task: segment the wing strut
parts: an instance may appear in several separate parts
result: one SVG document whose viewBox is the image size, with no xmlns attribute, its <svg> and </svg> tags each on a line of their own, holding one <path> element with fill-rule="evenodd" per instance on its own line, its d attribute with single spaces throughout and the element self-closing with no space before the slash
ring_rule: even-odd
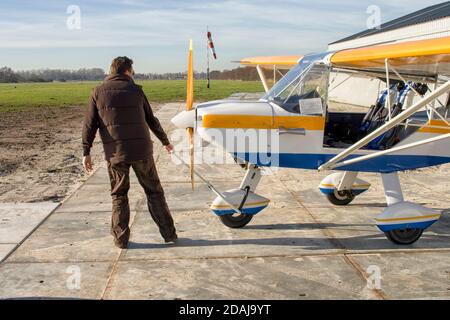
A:
<svg viewBox="0 0 450 320">
<path fill-rule="evenodd" d="M 263 85 L 266 93 L 269 91 L 269 88 L 266 77 L 262 68 L 260 65 L 257 65 L 256 67 L 260 78 Z"/>
<path fill-rule="evenodd" d="M 407 109 L 404 110 L 392 119 L 357 142 L 337 155 L 327 162 L 320 166 L 318 170 L 331 170 L 337 167 L 347 164 L 351 161 L 354 163 L 380 156 L 387 153 L 386 151 L 392 152 L 411 147 L 415 147 L 424 144 L 436 141 L 436 140 L 443 139 L 450 137 L 448 134 L 433 140 L 429 139 L 423 140 L 412 144 L 409 146 L 407 145 L 383 151 L 376 152 L 366 156 L 362 156 L 355 159 L 349 160 L 346 162 L 339 162 L 366 145 L 371 141 L 401 123 L 423 107 L 428 105 L 431 102 L 438 98 L 442 95 L 450 91 L 450 81 L 448 81 L 435 90 L 429 95 L 424 97 Z"/>
</svg>

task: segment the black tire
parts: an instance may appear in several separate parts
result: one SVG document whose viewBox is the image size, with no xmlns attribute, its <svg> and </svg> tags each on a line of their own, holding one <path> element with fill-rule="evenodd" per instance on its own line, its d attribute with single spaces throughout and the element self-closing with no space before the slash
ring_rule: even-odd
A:
<svg viewBox="0 0 450 320">
<path fill-rule="evenodd" d="M 338 191 L 334 188 L 334 192 L 330 194 L 327 194 L 327 198 L 332 204 L 336 205 L 340 205 L 340 206 L 349 204 L 350 203 L 354 200 L 355 196 L 352 192 L 348 190 Z"/>
<path fill-rule="evenodd" d="M 222 223 L 226 226 L 230 228 L 242 228 L 248 224 L 252 219 L 254 215 L 242 214 L 226 214 L 228 215 L 223 215 L 219 216 L 220 219 Z"/>
<path fill-rule="evenodd" d="M 413 243 L 417 241 L 421 236 L 423 232 L 423 229 L 413 228 L 409 229 L 401 229 L 393 230 L 386 232 L 385 233 L 386 237 L 392 242 L 396 244 L 403 245 L 408 245 Z"/>
</svg>

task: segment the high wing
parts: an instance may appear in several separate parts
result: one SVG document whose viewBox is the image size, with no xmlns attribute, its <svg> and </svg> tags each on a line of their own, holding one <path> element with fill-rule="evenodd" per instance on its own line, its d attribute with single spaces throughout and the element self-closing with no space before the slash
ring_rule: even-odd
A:
<svg viewBox="0 0 450 320">
<path fill-rule="evenodd" d="M 248 66 L 252 66 L 256 67 L 261 81 L 263 85 L 266 92 L 270 91 L 269 90 L 269 85 L 265 75 L 263 69 L 267 69 L 274 70 L 273 84 L 276 82 L 276 71 L 282 76 L 284 75 L 279 70 L 288 70 L 295 66 L 303 56 L 297 55 L 292 55 L 290 56 L 266 56 L 247 58 L 243 59 L 239 61 L 241 65 Z"/>
<path fill-rule="evenodd" d="M 444 37 L 440 38 L 403 42 L 391 44 L 377 45 L 339 51 L 333 54 L 331 58 L 331 63 L 335 68 L 351 69 L 362 72 L 366 71 L 378 73 L 385 73 L 385 59 L 388 59 L 390 65 L 396 68 L 397 71 L 403 74 L 427 77 L 450 76 L 450 37 Z"/>
<path fill-rule="evenodd" d="M 333 68 L 347 70 L 359 73 L 383 77 L 386 72 L 386 61 L 401 74 L 407 76 L 423 78 L 428 80 L 443 77 L 450 78 L 450 36 L 438 38 L 368 46 L 351 49 L 347 49 L 335 52 L 330 52 L 330 63 Z M 247 66 L 255 66 L 258 70 L 262 82 L 267 92 L 269 87 L 264 75 L 261 69 L 289 70 L 301 60 L 304 56 L 300 55 L 292 55 L 288 56 L 262 56 L 242 59 L 239 64 Z"/>
<path fill-rule="evenodd" d="M 331 61 L 333 67 L 338 68 L 375 72 L 376 73 L 385 73 L 385 59 L 389 59 L 389 64 L 393 66 L 401 73 L 419 76 L 430 77 L 434 77 L 438 75 L 450 76 L 450 36 L 433 39 L 420 40 L 380 45 L 375 45 L 352 49 L 341 50 L 332 54 Z M 289 56 L 263 56 L 246 58 L 239 61 L 241 65 L 250 66 L 259 66 L 265 69 L 271 69 L 288 70 L 298 63 L 303 57 L 302 55 L 291 55 Z"/>
<path fill-rule="evenodd" d="M 299 60 L 304 56 L 298 55 L 293 55 L 289 56 L 266 56 L 246 58 L 239 61 L 241 65 L 250 66 L 260 66 L 266 69 L 271 69 L 275 68 L 281 70 L 288 70 L 299 62 Z"/>
</svg>

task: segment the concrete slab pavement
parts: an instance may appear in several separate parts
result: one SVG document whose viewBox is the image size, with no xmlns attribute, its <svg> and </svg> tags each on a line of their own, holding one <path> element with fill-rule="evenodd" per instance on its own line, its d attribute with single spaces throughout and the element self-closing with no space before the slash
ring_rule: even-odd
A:
<svg viewBox="0 0 450 320">
<path fill-rule="evenodd" d="M 130 247 L 125 251 L 115 247 L 109 234 L 110 211 L 109 184 L 105 167 L 98 170 L 0 265 L 0 298 L 41 297 L 127 299 L 390 299 L 448 298 L 450 290 L 450 249 L 449 184 L 427 185 L 427 180 L 418 175 L 436 175 L 434 170 L 421 172 L 417 175 L 402 174 L 406 197 L 444 211 L 441 221 L 425 232 L 424 237 L 412 246 L 401 247 L 391 244 L 375 226 L 373 218 L 386 206 L 379 177 L 375 175 L 361 175 L 373 184 L 371 189 L 346 207 L 331 206 L 318 190 L 317 185 L 326 174 L 312 171 L 280 169 L 275 175 L 264 176 L 258 188 L 259 193 L 271 199 L 271 204 L 244 229 L 228 229 L 210 212 L 208 206 L 215 197 L 202 182 L 197 181 L 196 191 L 192 192 L 187 168 L 173 163 L 160 145 L 155 140 L 155 157 L 159 172 L 178 231 L 180 240 L 176 245 L 164 243 L 146 208 L 145 197 L 133 174 L 130 196 L 132 214 Z M 244 172 L 239 166 L 230 164 L 215 166 L 199 163 L 196 167 L 222 190 L 238 187 Z M 167 130 L 173 129 L 168 120 L 183 107 L 178 104 L 167 104 L 156 113 Z M 370 286 L 373 268 L 380 270 L 381 285 L 379 289 Z M 448 174 L 450 166 L 441 166 L 439 174 Z"/>
<path fill-rule="evenodd" d="M 40 202 L 38 203 L 0 203 L 0 262 L 4 260 L 7 256 L 13 250 L 59 205 L 60 204 L 51 202 Z"/>
<path fill-rule="evenodd" d="M 354 276 L 354 270 L 338 256 L 323 257 L 319 256 L 309 257 L 261 257 L 253 259 L 235 258 L 196 260 L 183 259 L 174 261 L 142 261 L 120 262 L 118 266 L 117 277 L 111 289 L 107 292 L 106 298 L 115 299 L 139 299 L 143 297 L 153 299 L 269 299 L 345 299 L 370 298 L 374 296 L 369 292 L 365 292 L 360 280 Z M 167 270 L 170 270 L 171 277 L 167 277 Z"/>
<path fill-rule="evenodd" d="M 8 254 L 14 250 L 17 246 L 17 244 L 0 244 L 0 260 L 1 260 L 5 259 Z"/>
</svg>

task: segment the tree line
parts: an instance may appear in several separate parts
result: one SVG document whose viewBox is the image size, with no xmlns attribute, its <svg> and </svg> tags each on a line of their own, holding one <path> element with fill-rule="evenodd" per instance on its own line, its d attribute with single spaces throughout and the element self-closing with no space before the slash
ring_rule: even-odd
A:
<svg viewBox="0 0 450 320">
<path fill-rule="evenodd" d="M 259 81 L 260 79 L 256 68 L 252 67 L 239 67 L 229 70 L 221 70 L 223 71 L 215 70 L 210 72 L 210 79 L 215 80 L 230 80 L 253 81 Z M 139 80 L 183 80 L 187 78 L 187 72 L 180 72 L 178 73 L 165 73 L 161 74 L 153 73 L 139 73 L 135 75 L 135 78 Z M 203 80 L 207 79 L 207 72 L 195 72 L 195 79 L 199 80 Z M 265 76 L 269 79 L 273 78 L 273 70 L 264 70 Z M 281 75 L 277 74 L 277 79 L 279 79 Z M 284 70 L 282 73 L 285 74 Z"/>
<path fill-rule="evenodd" d="M 76 70 L 54 69 L 29 70 L 25 71 L 15 71 L 8 67 L 2 67 L 0 70 L 0 82 L 5 83 L 32 82 L 47 82 L 58 81 L 62 82 L 67 81 L 78 81 L 101 80 L 105 77 L 105 73 L 103 69 L 99 68 L 84 68 Z"/>
<path fill-rule="evenodd" d="M 234 69 L 229 70 L 217 71 L 212 71 L 210 75 L 210 79 L 232 80 L 253 81 L 257 81 L 261 80 L 255 67 L 239 67 Z M 273 70 L 269 70 L 263 69 L 265 75 L 268 80 L 273 79 Z M 278 81 L 282 75 L 277 72 L 276 77 Z M 279 71 L 284 75 L 286 73 L 283 69 Z"/>
<path fill-rule="evenodd" d="M 15 71 L 7 66 L 0 68 L 0 83 L 38 82 L 48 82 L 57 81 L 61 82 L 70 81 L 99 81 L 104 79 L 107 75 L 103 69 L 99 68 L 84 68 L 76 70 L 56 69 L 47 69 L 20 71 Z M 239 67 L 234 69 L 221 71 L 215 70 L 210 72 L 210 79 L 223 80 L 232 80 L 253 81 L 260 80 L 256 68 L 250 67 Z M 187 78 L 187 72 L 179 72 L 177 73 L 139 73 L 134 76 L 138 80 L 182 80 Z M 207 72 L 195 72 L 195 78 L 201 80 L 207 79 Z M 268 79 L 273 78 L 273 71 L 267 69 L 265 72 Z"/>
</svg>

